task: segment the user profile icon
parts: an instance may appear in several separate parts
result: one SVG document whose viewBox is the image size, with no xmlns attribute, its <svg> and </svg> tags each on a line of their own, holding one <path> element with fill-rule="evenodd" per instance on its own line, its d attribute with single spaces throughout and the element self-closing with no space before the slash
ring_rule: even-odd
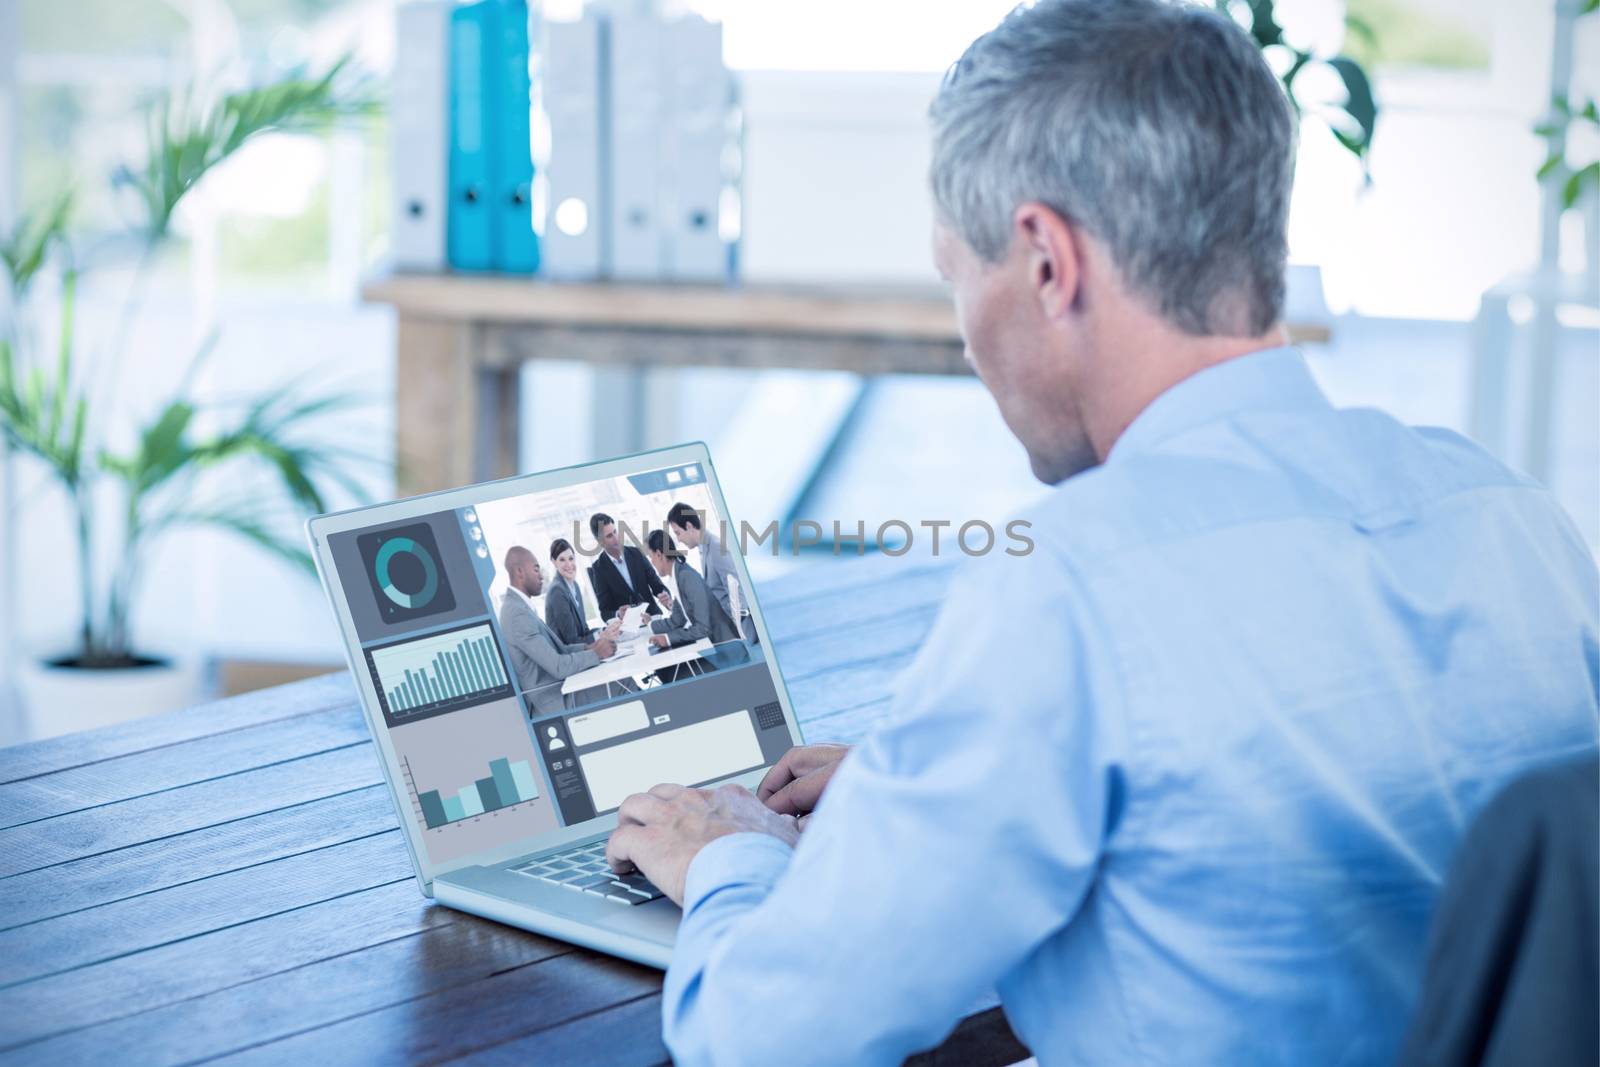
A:
<svg viewBox="0 0 1600 1067">
<path fill-rule="evenodd" d="M 548 739 L 547 744 L 548 750 L 553 751 L 566 748 L 566 743 L 560 738 L 557 726 L 551 726 L 547 728 Z"/>
</svg>

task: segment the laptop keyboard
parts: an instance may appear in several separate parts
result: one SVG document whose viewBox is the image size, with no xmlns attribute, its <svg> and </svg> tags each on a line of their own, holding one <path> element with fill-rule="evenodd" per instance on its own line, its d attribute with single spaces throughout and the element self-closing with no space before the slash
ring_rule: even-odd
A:
<svg viewBox="0 0 1600 1067">
<path fill-rule="evenodd" d="M 526 861 L 509 868 L 514 872 L 577 891 L 591 893 L 622 905 L 636 905 L 663 897 L 663 893 L 639 874 L 618 875 L 611 870 L 605 859 L 605 839 L 574 850 Z"/>
</svg>

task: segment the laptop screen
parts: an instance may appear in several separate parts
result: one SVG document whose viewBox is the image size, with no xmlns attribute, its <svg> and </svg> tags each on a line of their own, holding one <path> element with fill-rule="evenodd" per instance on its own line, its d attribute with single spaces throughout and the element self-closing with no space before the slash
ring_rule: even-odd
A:
<svg viewBox="0 0 1600 1067">
<path fill-rule="evenodd" d="M 395 792 L 433 871 L 614 812 L 626 796 L 665 781 L 700 786 L 772 764 L 794 741 L 735 563 L 737 535 L 721 515 L 703 462 L 683 463 L 507 496 L 507 482 L 448 495 L 449 509 L 327 534 L 327 548 L 359 648 L 357 666 L 370 680 L 381 716 Z"/>
</svg>

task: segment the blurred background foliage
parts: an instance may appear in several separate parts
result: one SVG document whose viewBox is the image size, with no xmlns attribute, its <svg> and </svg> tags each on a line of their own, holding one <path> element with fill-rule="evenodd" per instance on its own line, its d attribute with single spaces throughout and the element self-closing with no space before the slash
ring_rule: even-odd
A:
<svg viewBox="0 0 1600 1067">
<path fill-rule="evenodd" d="M 1468 71 L 1488 69 L 1491 50 L 1484 34 L 1464 20 L 1421 8 L 1401 0 L 1348 0 L 1347 18 L 1371 28 L 1371 34 L 1351 33 L 1346 44 L 1346 52 L 1369 69 L 1388 67 L 1421 67 Z"/>
</svg>

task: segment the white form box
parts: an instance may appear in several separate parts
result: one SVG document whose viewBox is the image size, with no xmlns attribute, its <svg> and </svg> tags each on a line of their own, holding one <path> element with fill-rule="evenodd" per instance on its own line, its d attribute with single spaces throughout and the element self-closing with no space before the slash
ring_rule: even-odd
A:
<svg viewBox="0 0 1600 1067">
<path fill-rule="evenodd" d="M 597 813 L 616 808 L 629 795 L 642 792 L 663 781 L 693 786 L 762 765 L 760 746 L 749 713 L 743 710 L 579 756 Z"/>
<path fill-rule="evenodd" d="M 642 701 L 632 701 L 597 711 L 569 717 L 567 723 L 569 732 L 575 746 L 583 747 L 629 733 L 647 729 L 651 723 L 645 705 Z"/>
</svg>

